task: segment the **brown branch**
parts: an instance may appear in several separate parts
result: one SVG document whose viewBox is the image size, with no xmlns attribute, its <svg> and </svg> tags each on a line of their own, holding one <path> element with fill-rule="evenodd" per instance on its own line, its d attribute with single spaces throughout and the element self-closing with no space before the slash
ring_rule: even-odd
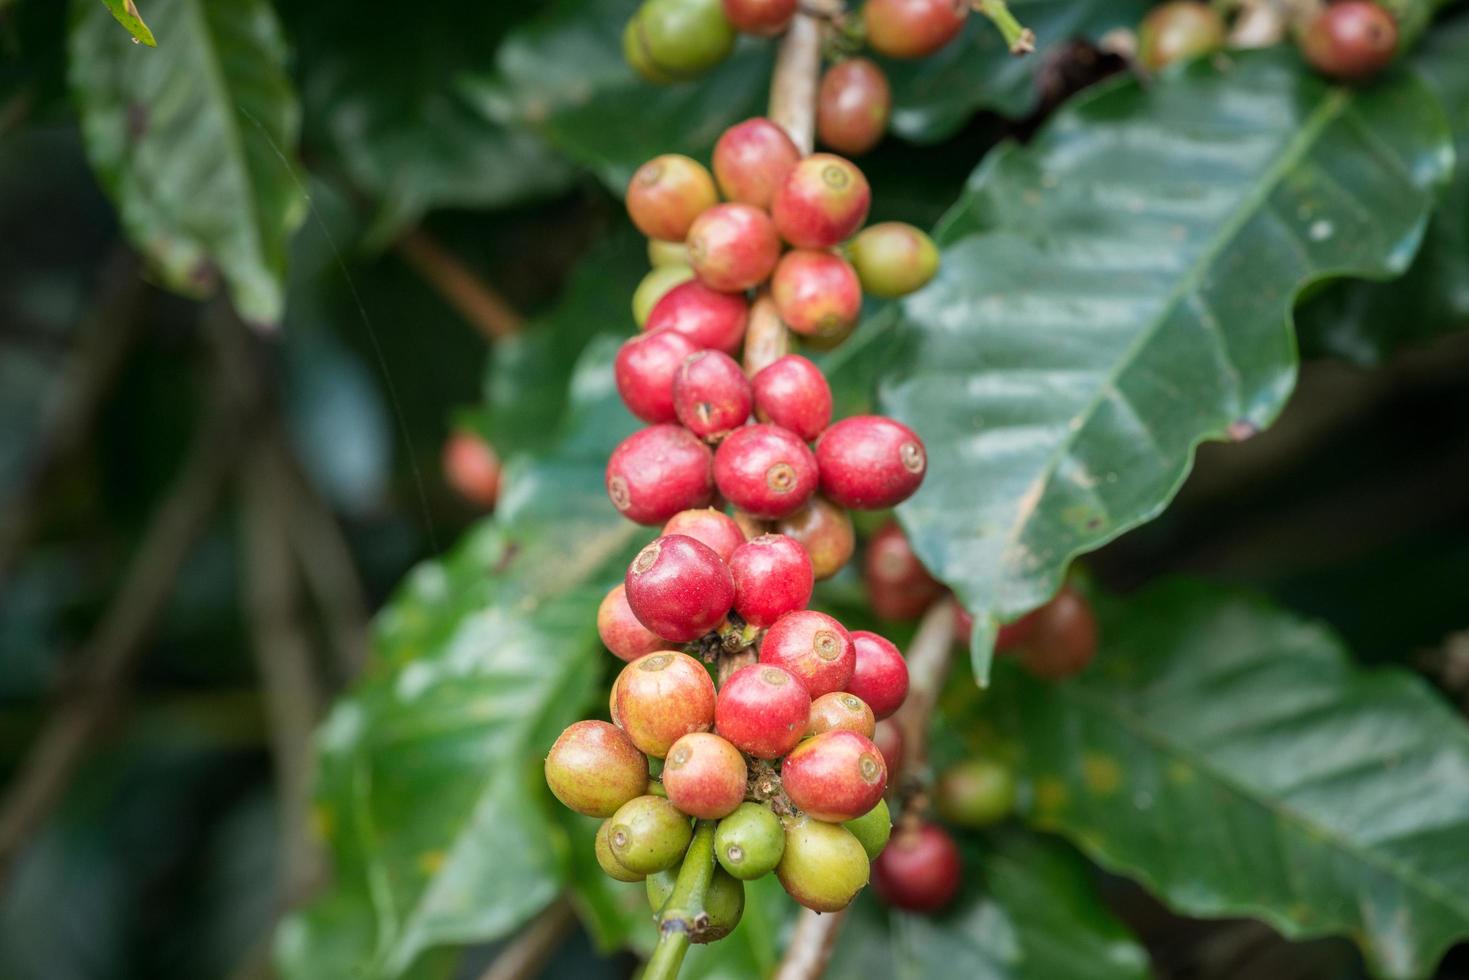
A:
<svg viewBox="0 0 1469 980">
<path fill-rule="evenodd" d="M 557 899 L 522 929 L 518 937 L 504 948 L 478 980 L 526 980 L 539 975 L 545 963 L 572 928 L 575 918 L 570 901 L 564 896 Z"/>
<path fill-rule="evenodd" d="M 837 937 L 846 915 L 846 910 L 824 914 L 802 909 L 785 955 L 773 976 L 773 980 L 815 980 L 823 974 L 834 950 Z"/>
<path fill-rule="evenodd" d="M 905 781 L 921 780 L 927 763 L 927 740 L 930 718 L 948 674 L 954 646 L 955 620 L 953 600 L 945 597 L 929 607 L 922 618 L 906 655 L 910 681 L 908 694 L 902 706 L 893 717 L 903 734 L 904 755 L 901 770 Z"/>
<path fill-rule="evenodd" d="M 743 367 L 747 376 L 752 377 L 762 369 L 789 353 L 790 343 L 789 332 L 780 317 L 768 288 L 762 288 L 750 308 L 743 353 Z"/>
<path fill-rule="evenodd" d="M 770 118 L 786 130 L 803 155 L 810 154 L 814 147 L 815 121 L 821 50 L 821 20 L 807 12 L 797 12 L 780 45 L 773 73 L 768 113 Z M 826 3 L 833 15 L 841 10 L 842 3 Z"/>
<path fill-rule="evenodd" d="M 404 261 L 426 280 L 443 299 L 491 342 L 516 334 L 524 327 L 523 319 L 504 298 L 457 256 L 421 228 L 412 228 L 396 241 L 395 248 Z"/>
</svg>

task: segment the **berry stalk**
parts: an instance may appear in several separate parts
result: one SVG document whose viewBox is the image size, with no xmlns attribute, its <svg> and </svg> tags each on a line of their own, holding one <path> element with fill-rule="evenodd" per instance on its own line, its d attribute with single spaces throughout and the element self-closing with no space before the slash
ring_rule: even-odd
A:
<svg viewBox="0 0 1469 980">
<path fill-rule="evenodd" d="M 1021 24 L 1009 10 L 1005 0 L 975 0 L 974 7 L 975 11 L 989 19 L 1001 33 L 1012 54 L 1019 56 L 1034 52 L 1036 40 L 1034 32 Z"/>
<path fill-rule="evenodd" d="M 659 940 L 643 974 L 643 980 L 675 980 L 694 934 L 701 928 L 701 919 L 707 921 L 704 903 L 714 872 L 714 853 L 713 848 L 715 821 L 700 820 L 680 868 L 674 890 L 659 915 Z"/>
</svg>

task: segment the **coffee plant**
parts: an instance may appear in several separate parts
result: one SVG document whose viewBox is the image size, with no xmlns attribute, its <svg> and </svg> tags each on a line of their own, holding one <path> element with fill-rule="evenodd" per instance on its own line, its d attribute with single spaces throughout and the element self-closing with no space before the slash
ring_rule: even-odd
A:
<svg viewBox="0 0 1469 980">
<path fill-rule="evenodd" d="M 1391 491 L 1363 482 L 1371 522 L 1429 513 L 1413 552 L 1365 555 L 1306 532 L 1327 518 L 1290 493 L 1386 473 L 1398 456 L 1344 439 L 1311 456 L 1311 436 L 1370 416 L 1410 377 L 1443 395 L 1386 440 L 1422 449 L 1464 432 L 1462 328 L 1469 325 L 1469 8 L 1443 0 L 571 0 L 528 4 L 138 0 L 0 0 L 6 55 L 0 134 L 68 129 L 126 243 L 120 281 L 157 295 L 171 352 L 197 334 L 212 366 L 199 397 L 201 483 L 237 486 L 280 834 L 275 906 L 230 972 L 190 960 L 181 973 L 321 980 L 575 975 L 680 978 L 1458 976 L 1469 955 L 1469 796 L 1462 451 Z M 75 759 L 39 735 L 0 808 L 0 878 L 51 816 Z M 413 529 L 356 550 L 398 554 L 367 636 L 364 599 L 332 511 Z M 1 905 L 0 976 L 53 976 L 17 937 L 54 935 Z M 399 515 L 352 448 L 365 430 L 406 453 Z M 316 642 L 343 649 L 332 703 L 299 694 L 319 664 L 276 659 Z M 1299 382 L 1303 356 L 1352 378 L 1351 398 Z M 471 322 L 489 347 L 443 349 L 434 319 Z M 17 323 L 59 301 L 16 274 Z M 126 680 L 131 654 L 81 678 L 105 699 Z M 57 144 L 37 142 L 27 174 L 64 170 Z M 282 624 L 295 587 L 316 613 L 299 631 Z M 60 741 L 101 742 L 102 722 L 71 722 Z M 398 289 L 390 262 L 413 272 L 429 291 Z M 181 544 L 159 562 L 190 585 Z M 478 402 L 455 385 L 485 363 Z M 0 583 L 22 537 L 0 537 Z M 29 201 L 33 229 L 64 194 Z M 1447 596 L 1433 606 L 1414 591 L 1428 578 Z"/>
</svg>

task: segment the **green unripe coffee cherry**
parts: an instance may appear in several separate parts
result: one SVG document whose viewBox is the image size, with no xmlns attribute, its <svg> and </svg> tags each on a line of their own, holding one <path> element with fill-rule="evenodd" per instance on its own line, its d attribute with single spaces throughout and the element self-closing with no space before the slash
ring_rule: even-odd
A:
<svg viewBox="0 0 1469 980">
<path fill-rule="evenodd" d="M 633 872 L 622 865 L 612 851 L 608 833 L 612 821 L 608 819 L 600 824 L 595 836 L 594 850 L 596 859 L 599 865 L 606 874 L 616 880 L 626 882 L 643 881 L 644 875 Z"/>
<path fill-rule="evenodd" d="M 848 245 L 848 256 L 857 274 L 864 293 L 883 298 L 897 298 L 916 291 L 932 279 L 938 268 L 939 253 L 932 239 L 919 229 L 902 222 L 884 222 L 865 228 Z"/>
<path fill-rule="evenodd" d="M 634 292 L 632 306 L 636 323 L 640 328 L 645 324 L 652 309 L 665 294 L 676 286 L 693 278 L 694 272 L 688 265 L 667 265 L 655 267 L 646 274 Z"/>
<path fill-rule="evenodd" d="M 668 241 L 650 238 L 647 244 L 647 254 L 650 265 L 655 268 L 667 266 L 689 266 L 689 257 L 687 248 L 684 242 Z"/>
<path fill-rule="evenodd" d="M 624 32 L 624 54 L 630 65 L 648 80 L 658 83 L 695 77 L 710 70 L 728 58 L 734 47 L 736 33 L 724 15 L 721 0 L 645 0 Z"/>
<path fill-rule="evenodd" d="M 738 924 L 742 916 L 745 898 L 743 884 L 719 867 L 715 867 L 704 901 L 704 910 L 709 918 L 707 927 L 695 931 L 691 938 L 694 943 L 709 943 L 726 937 Z M 646 888 L 649 904 L 655 915 L 660 913 L 674 890 L 677 879 L 677 870 L 670 870 L 651 875 L 646 880 Z"/>
<path fill-rule="evenodd" d="M 1147 67 L 1156 71 L 1176 62 L 1209 53 L 1224 46 L 1226 35 L 1226 26 L 1220 14 L 1209 4 L 1192 0 L 1178 0 L 1154 8 L 1140 24 L 1138 46 L 1139 60 Z"/>
<path fill-rule="evenodd" d="M 620 864 L 632 873 L 646 875 L 672 867 L 681 859 L 692 838 L 690 819 L 680 812 L 666 799 L 646 794 L 631 800 L 618 810 L 611 819 L 607 831 L 611 852 Z"/>
<path fill-rule="evenodd" d="M 799 904 L 818 912 L 834 912 L 846 907 L 867 883 L 870 871 L 869 859 L 856 837 L 842 826 L 803 818 L 786 824 L 786 845 L 776 873 L 783 887 Z"/>
<path fill-rule="evenodd" d="M 1015 778 L 1010 768 L 992 759 L 971 759 L 951 767 L 941 774 L 934 787 L 934 801 L 939 814 L 946 822 L 956 826 L 977 829 L 998 823 L 1010 814 L 1015 807 L 1016 793 Z"/>
<path fill-rule="evenodd" d="M 892 825 L 889 808 L 886 800 L 880 800 L 878 804 L 866 814 L 842 825 L 856 837 L 870 861 L 875 861 L 886 845 L 891 835 Z"/>
<path fill-rule="evenodd" d="M 767 807 L 758 803 L 746 802 L 720 821 L 715 831 L 714 846 L 716 858 L 723 869 L 738 879 L 752 880 L 762 877 L 775 869 L 784 852 L 786 835 L 778 817 Z"/>
</svg>

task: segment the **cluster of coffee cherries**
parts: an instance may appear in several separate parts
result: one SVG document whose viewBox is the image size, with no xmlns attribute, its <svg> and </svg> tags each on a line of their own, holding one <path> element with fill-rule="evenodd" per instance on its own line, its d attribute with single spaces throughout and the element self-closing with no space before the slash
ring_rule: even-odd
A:
<svg viewBox="0 0 1469 980">
<path fill-rule="evenodd" d="M 1399 37 L 1397 21 L 1388 9 L 1372 0 L 1336 0 L 1328 3 L 1300 5 L 1304 16 L 1293 26 L 1299 48 L 1306 61 L 1325 76 L 1341 80 L 1361 80 L 1371 77 L 1390 64 L 1397 52 Z M 1178 0 L 1157 6 L 1141 23 L 1138 39 L 1138 57 L 1142 64 L 1156 71 L 1176 61 L 1211 53 L 1224 48 L 1229 28 L 1218 6 L 1192 0 Z"/>
</svg>

